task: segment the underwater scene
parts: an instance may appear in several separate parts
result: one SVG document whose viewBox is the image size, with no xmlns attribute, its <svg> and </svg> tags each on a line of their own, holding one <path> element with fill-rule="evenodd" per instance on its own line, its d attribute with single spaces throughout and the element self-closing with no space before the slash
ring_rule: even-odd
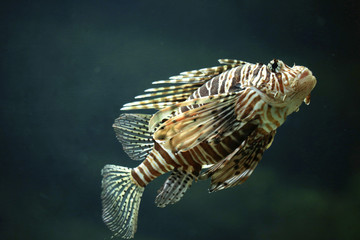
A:
<svg viewBox="0 0 360 240">
<path fill-rule="evenodd" d="M 293 240 L 302 239 L 360 239 L 360 88 L 360 2 L 355 0 L 335 1 L 234 1 L 188 1 L 132 1 L 118 0 L 56 1 L 12 1 L 1 3 L 0 46 L 0 179 L 1 193 L 0 238 L 5 240 L 24 239 L 55 240 L 130 239 L 143 240 L 192 239 Z"/>
</svg>

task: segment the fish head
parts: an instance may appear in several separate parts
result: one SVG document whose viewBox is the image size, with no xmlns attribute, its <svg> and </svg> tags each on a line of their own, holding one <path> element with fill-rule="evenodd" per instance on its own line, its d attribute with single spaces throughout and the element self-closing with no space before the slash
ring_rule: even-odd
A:
<svg viewBox="0 0 360 240">
<path fill-rule="evenodd" d="M 277 79 L 271 82 L 277 82 L 277 84 L 283 86 L 282 91 L 278 90 L 277 92 L 273 93 L 275 95 L 283 101 L 283 106 L 286 106 L 288 109 L 288 114 L 289 114 L 297 110 L 304 101 L 308 106 L 310 102 L 310 93 L 314 88 L 317 82 L 315 77 L 312 73 L 307 67 L 295 65 L 291 68 L 280 60 L 274 59 L 267 65 L 268 70 L 272 73 L 271 76 Z"/>
</svg>

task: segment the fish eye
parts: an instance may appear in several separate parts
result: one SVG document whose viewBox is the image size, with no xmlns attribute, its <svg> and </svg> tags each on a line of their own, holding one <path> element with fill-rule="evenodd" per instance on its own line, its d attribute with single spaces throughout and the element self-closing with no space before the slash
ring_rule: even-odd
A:
<svg viewBox="0 0 360 240">
<path fill-rule="evenodd" d="M 268 69 L 272 72 L 276 73 L 280 72 L 283 66 L 283 65 L 282 61 L 276 59 L 272 59 L 274 60 L 271 60 L 267 67 L 268 67 Z"/>
</svg>

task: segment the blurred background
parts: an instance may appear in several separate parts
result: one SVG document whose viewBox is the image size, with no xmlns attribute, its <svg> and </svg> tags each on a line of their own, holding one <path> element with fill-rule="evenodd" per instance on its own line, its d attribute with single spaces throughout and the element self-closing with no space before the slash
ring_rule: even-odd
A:
<svg viewBox="0 0 360 240">
<path fill-rule="evenodd" d="M 303 106 L 280 127 L 274 142 L 251 177 L 245 184 L 212 194 L 208 193 L 209 182 L 195 183 L 179 203 L 162 209 L 155 207 L 154 199 L 166 176 L 162 176 L 147 187 L 140 208 L 138 231 L 134 239 L 360 239 L 360 99 L 359 95 L 360 13 L 359 1 L 276 1 L 255 0 L 249 1 L 126 1 L 114 0 L 59 1 L 7 1 L 0 4 L 0 196 L 0 239 L 68 239 L 110 239 L 111 233 L 101 221 L 101 169 L 106 163 L 134 167 L 140 162 L 131 161 L 115 138 L 111 125 L 120 112 L 120 107 L 151 86 L 152 81 L 164 79 L 183 71 L 218 65 L 218 58 L 233 58 L 255 63 L 267 63 L 275 57 L 290 65 L 294 63 L 309 67 L 319 82 L 313 92 L 310 106 Z"/>
</svg>

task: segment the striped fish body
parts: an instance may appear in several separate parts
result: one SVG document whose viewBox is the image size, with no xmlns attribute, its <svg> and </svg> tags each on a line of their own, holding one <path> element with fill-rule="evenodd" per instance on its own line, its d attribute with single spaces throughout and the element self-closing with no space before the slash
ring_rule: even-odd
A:
<svg viewBox="0 0 360 240">
<path fill-rule="evenodd" d="M 166 80 L 154 82 L 166 86 L 144 90 L 148 93 L 135 97 L 142 100 L 126 104 L 121 110 L 146 109 L 158 109 L 154 115 L 138 114 L 122 114 L 113 125 L 117 137 L 122 144 L 125 151 L 132 159 L 143 161 L 139 166 L 131 169 L 108 164 L 103 170 L 102 196 L 103 202 L 103 219 L 116 236 L 127 238 L 133 237 L 136 230 L 138 209 L 144 187 L 157 177 L 171 171 L 154 202 L 161 208 L 179 201 L 194 180 L 211 178 L 210 192 L 234 186 L 247 180 L 257 165 L 266 149 L 270 147 L 277 129 L 293 111 L 297 111 L 302 102 L 309 104 L 311 90 L 315 87 L 316 79 L 308 68 L 300 66 L 289 67 L 281 61 L 274 59 L 268 64 L 253 64 L 237 60 L 221 59 L 221 66 L 185 72 Z M 202 172 L 205 165 L 210 167 Z"/>
</svg>

